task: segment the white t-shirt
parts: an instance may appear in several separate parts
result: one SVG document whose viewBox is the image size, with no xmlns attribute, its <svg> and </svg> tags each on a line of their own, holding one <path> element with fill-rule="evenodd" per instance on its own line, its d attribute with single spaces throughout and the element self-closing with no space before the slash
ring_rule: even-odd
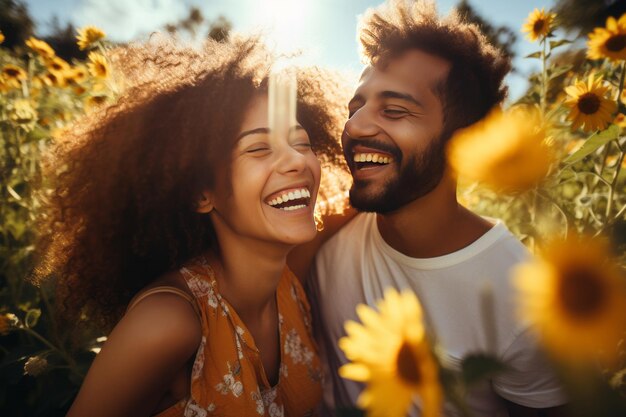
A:
<svg viewBox="0 0 626 417">
<path fill-rule="evenodd" d="M 455 252 L 435 258 L 411 258 L 395 250 L 385 242 L 379 232 L 375 213 L 361 213 L 323 246 L 316 256 L 308 286 L 319 344 L 328 371 L 323 402 L 330 410 L 338 406 L 353 406 L 364 385 L 338 377 L 337 369 L 348 361 L 337 345 L 337 340 L 345 335 L 344 324 L 347 319 L 359 321 L 355 311 L 357 304 L 362 303 L 372 306 L 383 297 L 384 288 L 411 289 L 418 296 L 423 308 L 427 327 L 442 347 L 447 360 L 455 368 L 467 354 L 479 352 L 493 353 L 510 368 L 477 386 L 467 395 L 466 402 L 475 416 L 508 416 L 501 397 L 518 404 L 534 408 L 544 408 L 560 405 L 566 402 L 562 389 L 528 330 L 528 325 L 517 320 L 514 290 L 509 277 L 511 266 L 529 258 L 530 254 L 500 221 L 472 244 Z M 485 324 L 486 317 L 481 311 L 481 295 L 490 288 L 493 300 L 493 319 L 491 327 Z M 446 403 L 445 416 L 458 414 Z M 415 408 L 410 415 L 418 417 L 419 411 Z"/>
</svg>

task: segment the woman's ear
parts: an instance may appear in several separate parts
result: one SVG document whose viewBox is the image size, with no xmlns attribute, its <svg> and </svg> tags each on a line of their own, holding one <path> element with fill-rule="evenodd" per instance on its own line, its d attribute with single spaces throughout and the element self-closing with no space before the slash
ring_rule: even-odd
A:
<svg viewBox="0 0 626 417">
<path fill-rule="evenodd" d="M 196 211 L 199 213 L 208 213 L 212 211 L 214 207 L 212 197 L 209 191 L 203 191 L 200 196 L 197 202 L 197 207 Z"/>
</svg>

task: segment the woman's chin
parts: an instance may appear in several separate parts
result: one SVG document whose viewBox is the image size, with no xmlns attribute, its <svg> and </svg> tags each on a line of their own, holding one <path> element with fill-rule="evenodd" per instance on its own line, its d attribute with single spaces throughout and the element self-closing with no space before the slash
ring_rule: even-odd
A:
<svg viewBox="0 0 626 417">
<path fill-rule="evenodd" d="M 280 239 L 282 243 L 295 246 L 307 243 L 311 241 L 316 237 L 317 231 L 314 221 L 310 225 L 302 226 L 291 229 L 282 234 Z"/>
</svg>

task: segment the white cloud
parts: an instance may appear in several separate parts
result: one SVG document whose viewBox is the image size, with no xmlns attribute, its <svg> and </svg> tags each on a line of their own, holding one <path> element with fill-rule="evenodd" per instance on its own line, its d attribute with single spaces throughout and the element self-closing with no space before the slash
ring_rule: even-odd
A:
<svg viewBox="0 0 626 417">
<path fill-rule="evenodd" d="M 162 29 L 165 24 L 175 22 L 184 17 L 188 12 L 188 6 L 180 0 L 82 0 L 72 14 L 72 21 L 79 27 L 86 25 L 94 25 L 102 28 L 110 39 L 120 41 L 127 41 Z"/>
</svg>

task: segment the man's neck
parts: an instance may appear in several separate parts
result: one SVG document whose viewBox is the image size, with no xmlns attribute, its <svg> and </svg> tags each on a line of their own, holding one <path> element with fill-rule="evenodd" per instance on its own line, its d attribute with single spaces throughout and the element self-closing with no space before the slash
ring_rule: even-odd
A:
<svg viewBox="0 0 626 417">
<path fill-rule="evenodd" d="M 408 256 L 416 258 L 430 258 L 446 255 L 466 247 L 486 233 L 493 225 L 459 204 L 456 199 L 456 184 L 449 177 L 445 176 L 436 188 L 426 195 L 411 202 L 394 212 L 385 214 L 377 214 L 377 224 L 382 237 L 392 248 Z"/>
</svg>

